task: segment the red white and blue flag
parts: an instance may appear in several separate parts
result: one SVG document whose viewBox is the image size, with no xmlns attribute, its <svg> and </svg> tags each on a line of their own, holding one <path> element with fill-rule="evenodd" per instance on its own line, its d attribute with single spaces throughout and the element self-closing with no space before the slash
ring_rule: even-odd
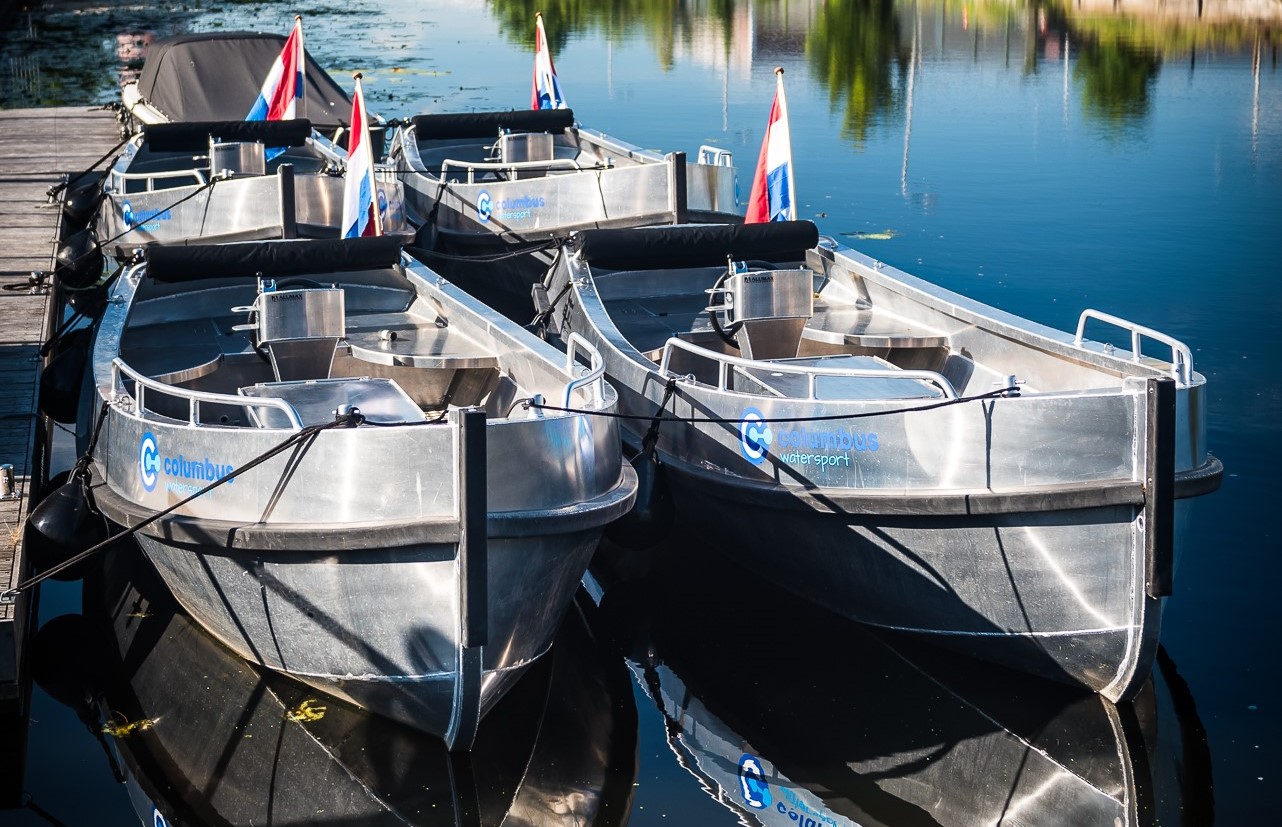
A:
<svg viewBox="0 0 1282 827">
<path fill-rule="evenodd" d="M 536 12 L 536 43 L 531 105 L 531 109 L 566 109 L 567 105 L 558 80 L 548 45 L 541 14 Z"/>
<path fill-rule="evenodd" d="M 796 216 L 794 185 L 789 128 L 783 82 L 783 68 L 776 68 L 777 88 L 750 193 L 744 223 L 762 223 L 771 221 L 794 220 Z"/>
<path fill-rule="evenodd" d="M 301 17 L 296 15 L 294 27 L 287 39 L 281 53 L 274 62 L 262 87 L 258 97 L 245 119 L 249 121 L 265 120 L 269 121 L 293 119 L 297 117 L 297 103 L 304 98 L 304 52 Z"/>
<path fill-rule="evenodd" d="M 353 107 L 350 125 L 342 217 L 342 238 L 382 235 L 380 210 L 377 201 L 378 192 L 361 80 L 362 74 L 356 73 L 355 78 L 355 89 L 352 99 Z"/>
</svg>

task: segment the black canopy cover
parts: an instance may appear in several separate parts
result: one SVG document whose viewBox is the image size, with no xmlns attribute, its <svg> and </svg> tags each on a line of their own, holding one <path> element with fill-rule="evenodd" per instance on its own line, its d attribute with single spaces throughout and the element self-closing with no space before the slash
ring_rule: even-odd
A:
<svg viewBox="0 0 1282 827">
<path fill-rule="evenodd" d="M 272 65 L 284 46 L 285 37 L 273 34 L 238 32 L 224 32 L 181 35 L 163 39 L 151 45 L 137 85 L 142 97 L 174 121 L 220 121 L 243 120 L 252 107 Z M 350 96 L 307 54 L 304 99 L 298 106 L 297 117 L 308 119 L 319 128 L 333 127 L 349 122 L 351 115 Z"/>
<path fill-rule="evenodd" d="M 147 275 L 157 282 L 183 282 L 214 278 L 252 278 L 260 274 L 272 277 L 295 275 L 315 275 L 392 267 L 399 261 L 402 241 L 393 235 L 373 237 L 309 240 L 287 240 L 183 246 L 175 245 L 154 245 L 146 249 Z"/>
<path fill-rule="evenodd" d="M 653 269 L 708 266 L 726 263 L 728 255 L 740 260 L 795 261 L 804 258 L 806 250 L 816 246 L 819 239 L 817 227 L 808 220 L 747 224 L 714 224 L 583 230 L 571 235 L 572 250 L 581 258 L 603 269 Z"/>
</svg>

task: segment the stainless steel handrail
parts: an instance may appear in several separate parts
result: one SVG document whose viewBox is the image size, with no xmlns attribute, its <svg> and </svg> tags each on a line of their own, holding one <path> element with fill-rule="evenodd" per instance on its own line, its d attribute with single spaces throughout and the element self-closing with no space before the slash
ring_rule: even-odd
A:
<svg viewBox="0 0 1282 827">
<path fill-rule="evenodd" d="M 112 360 L 112 389 L 117 398 L 127 395 L 120 378 L 122 374 L 133 380 L 135 385 L 132 397 L 136 410 L 141 413 L 147 410 L 145 403 L 145 389 L 180 399 L 186 399 L 188 403 L 188 427 L 202 427 L 199 417 L 201 402 L 236 406 L 246 409 L 257 422 L 253 408 L 266 406 L 280 410 L 288 420 L 292 430 L 300 430 L 303 425 L 295 408 L 283 399 L 271 397 L 246 397 L 173 387 L 144 376 L 128 366 L 119 356 Z"/>
<path fill-rule="evenodd" d="M 578 171 L 585 169 L 576 159 L 566 159 L 562 158 L 542 161 L 506 162 L 472 162 L 444 159 L 441 163 L 441 173 L 443 177 L 448 169 L 455 168 L 466 170 L 468 184 L 474 183 L 474 171 L 501 171 L 505 170 L 514 171 L 526 169 L 570 169 Z"/>
<path fill-rule="evenodd" d="M 831 368 L 811 366 L 799 366 L 777 361 L 762 362 L 723 354 L 699 346 L 671 336 L 665 343 L 659 370 L 665 375 L 673 376 L 669 368 L 672 351 L 678 348 L 697 356 L 714 361 L 718 364 L 718 390 L 726 392 L 730 366 L 746 370 L 766 368 L 772 371 L 807 376 L 807 399 L 816 400 L 816 377 L 829 376 L 880 379 L 915 379 L 932 383 L 939 387 L 945 397 L 951 399 L 958 398 L 959 394 L 949 380 L 937 372 L 925 370 L 890 368 Z"/>
<path fill-rule="evenodd" d="M 597 405 L 602 404 L 605 399 L 604 377 L 605 365 L 599 350 L 580 334 L 571 332 L 566 341 L 566 373 L 573 376 L 578 365 L 576 358 L 577 351 L 580 346 L 589 355 L 591 366 L 587 373 L 568 382 L 565 388 L 563 407 L 569 408 L 573 391 L 594 382 L 596 383 L 595 392 Z"/>
<path fill-rule="evenodd" d="M 698 152 L 698 163 L 716 166 L 733 167 L 733 155 L 731 151 L 723 148 L 709 145 L 701 145 Z"/>
<path fill-rule="evenodd" d="M 116 171 L 112 171 L 112 188 L 119 192 L 124 193 L 124 183 L 130 181 L 147 181 L 146 191 L 151 192 L 155 191 L 154 181 L 159 180 L 165 180 L 179 178 L 194 178 L 199 186 L 208 183 L 203 168 L 194 167 L 189 169 L 153 172 L 132 173 Z"/>
<path fill-rule="evenodd" d="M 1191 351 L 1187 345 L 1168 335 L 1125 319 L 1090 308 L 1082 311 L 1077 325 L 1074 343 L 1078 348 L 1083 347 L 1085 326 L 1089 318 L 1093 318 L 1130 332 L 1132 361 L 1138 363 L 1142 360 L 1141 341 L 1144 336 L 1171 347 L 1171 375 L 1177 381 L 1186 386 L 1190 384 L 1193 372 Z"/>
</svg>

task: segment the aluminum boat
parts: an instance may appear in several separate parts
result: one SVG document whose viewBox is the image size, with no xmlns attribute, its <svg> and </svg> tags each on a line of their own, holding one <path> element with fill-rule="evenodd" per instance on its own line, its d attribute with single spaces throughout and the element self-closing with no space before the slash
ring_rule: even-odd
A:
<svg viewBox="0 0 1282 827">
<path fill-rule="evenodd" d="M 733 159 L 730 151 L 710 146 L 700 147 L 696 161 L 688 163 L 684 153 L 659 154 L 577 124 L 571 109 L 417 115 L 397 129 L 388 154 L 403 178 L 409 222 L 420 227 L 418 246 L 441 256 L 431 260 L 453 280 L 490 302 L 503 295 L 528 309 L 531 286 L 546 269 L 551 257 L 540 251 L 577 229 L 711 221 L 738 220 Z M 458 258 L 482 259 L 529 252 L 506 267 L 486 267 L 479 276 L 473 264 L 449 270 L 450 262 Z"/>
<path fill-rule="evenodd" d="M 117 526 L 138 529 L 137 540 L 174 595 L 198 623 L 243 657 L 466 749 L 478 720 L 526 668 L 547 651 L 605 524 L 631 508 L 636 476 L 622 459 L 614 410 L 617 395 L 602 379 L 601 357 L 580 341 L 568 357 L 494 313 L 402 252 L 397 239 L 377 237 L 152 248 L 114 284 L 90 354 L 94 392 L 82 394 L 83 452 L 92 455 L 95 505 Z M 547 399 L 584 414 L 549 414 L 522 402 Z M 575 354 L 590 356 L 591 370 L 578 367 Z"/>
<path fill-rule="evenodd" d="M 1189 347 L 1167 335 L 1093 309 L 1083 310 L 1076 333 L 1061 332 L 983 305 L 819 237 L 809 221 L 768 224 L 582 231 L 561 247 L 538 300 L 552 335 L 582 337 L 599 349 L 627 420 L 625 438 L 640 454 L 639 469 L 657 468 L 682 523 L 716 540 L 730 559 L 849 619 L 911 634 L 1120 699 L 1132 696 L 1149 674 L 1191 498 L 1218 488 L 1223 466 L 1206 452 L 1206 379 L 1194 371 Z M 1094 330 L 1121 332 L 1122 348 L 1086 339 L 1088 321 Z"/>
<path fill-rule="evenodd" d="M 306 60 L 305 92 L 298 119 L 285 121 L 244 121 L 285 39 L 275 35 L 232 32 L 177 36 L 152 45 L 139 79 L 122 89 L 125 134 L 132 134 L 104 181 L 105 200 L 95 222 L 96 239 L 122 261 L 137 247 L 200 238 L 202 242 L 301 237 L 339 237 L 346 161 L 342 125 L 352 118 L 349 95 L 308 56 Z M 381 217 L 386 234 L 412 236 L 404 217 L 402 188 L 392 168 L 376 167 Z"/>
</svg>

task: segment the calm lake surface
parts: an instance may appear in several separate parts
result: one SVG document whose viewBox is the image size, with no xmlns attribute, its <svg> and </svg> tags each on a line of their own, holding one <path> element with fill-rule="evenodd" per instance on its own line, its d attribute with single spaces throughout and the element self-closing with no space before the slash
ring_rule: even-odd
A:
<svg viewBox="0 0 1282 827">
<path fill-rule="evenodd" d="M 733 151 L 746 195 L 780 65 L 785 69 L 800 216 L 850 246 L 978 300 L 1067 331 L 1089 306 L 1156 328 L 1189 344 L 1209 388 L 1209 448 L 1227 468 L 1221 491 L 1197 501 L 1192 533 L 1165 610 L 1164 651 L 1151 694 L 1119 708 L 981 666 L 886 646 L 749 583 L 727 584 L 687 568 L 677 548 L 665 575 L 608 596 L 588 619 L 594 635 L 624 652 L 601 670 L 630 670 L 631 697 L 616 703 L 615 728 L 635 725 L 636 755 L 613 769 L 634 786 L 608 818 L 635 824 L 933 824 L 926 802 L 942 822 L 1059 823 L 1068 794 L 1051 781 L 1054 766 L 1069 767 L 1102 794 L 1135 798 L 1138 824 L 1273 824 L 1282 769 L 1282 668 L 1277 637 L 1282 538 L 1271 515 L 1282 489 L 1282 384 L 1271 379 L 1282 340 L 1282 88 L 1276 3 L 944 2 L 589 0 L 394 3 L 355 0 L 345 3 L 56 4 L 11 18 L 4 33 L 0 102 L 4 107 L 108 103 L 140 66 L 147 42 L 170 34 L 218 29 L 287 32 L 294 13 L 303 13 L 308 51 L 344 85 L 361 70 L 370 105 L 384 116 L 523 107 L 529 99 L 534 11 L 542 10 L 564 92 L 581 123 L 647 147 L 693 153 L 705 143 Z M 0 824 L 131 825 L 151 813 L 116 782 L 110 758 L 155 735 L 126 736 L 105 749 L 72 709 L 38 689 L 32 711 L 24 809 L 0 810 Z M 264 764 L 270 783 L 234 776 L 236 745 L 215 730 L 204 734 L 230 780 L 192 789 L 152 776 L 149 797 L 188 802 L 167 811 L 222 824 L 227 812 L 190 802 L 307 787 L 313 769 Z M 573 823 L 574 797 L 552 787 L 510 823 Z M 427 810 L 405 803 L 400 816 L 426 824 L 471 823 L 470 811 L 447 796 Z M 40 621 L 82 611 L 79 583 L 44 585 Z M 366 792 L 394 779 L 404 802 L 407 766 L 344 770 Z M 751 755 L 796 785 L 763 797 L 741 765 Z M 364 823 L 331 803 L 317 803 L 304 822 Z M 137 764 L 164 776 L 164 756 Z M 236 722 L 235 709 L 209 718 Z"/>
</svg>

